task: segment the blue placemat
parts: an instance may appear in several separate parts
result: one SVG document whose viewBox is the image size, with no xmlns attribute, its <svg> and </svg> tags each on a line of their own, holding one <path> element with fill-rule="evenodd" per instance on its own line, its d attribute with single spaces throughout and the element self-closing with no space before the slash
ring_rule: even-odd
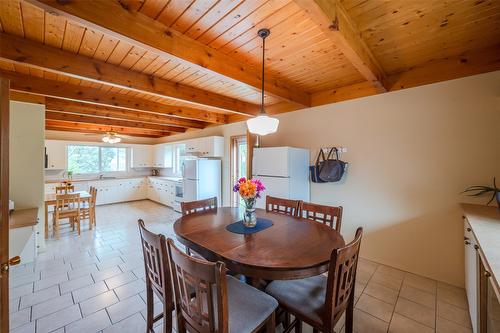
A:
<svg viewBox="0 0 500 333">
<path fill-rule="evenodd" d="M 266 229 L 272 226 L 273 224 L 272 220 L 261 218 L 257 218 L 257 222 L 255 227 L 250 228 L 243 225 L 243 221 L 241 220 L 226 226 L 226 230 L 227 230 L 234 233 L 241 234 L 252 234 Z"/>
</svg>

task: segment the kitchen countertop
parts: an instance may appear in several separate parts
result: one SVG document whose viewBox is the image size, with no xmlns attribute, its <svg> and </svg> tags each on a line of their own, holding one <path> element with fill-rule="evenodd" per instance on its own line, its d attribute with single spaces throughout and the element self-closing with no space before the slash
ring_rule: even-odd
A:
<svg viewBox="0 0 500 333">
<path fill-rule="evenodd" d="M 169 177 L 159 176 L 155 176 L 150 178 L 155 178 L 165 180 L 177 182 L 181 181 L 184 179 L 181 177 Z"/>
<path fill-rule="evenodd" d="M 50 180 L 46 180 L 45 183 L 47 184 L 51 184 L 60 183 L 66 181 L 68 181 L 72 183 L 80 182 L 99 181 L 115 180 L 134 179 L 150 177 L 152 176 L 126 176 L 124 177 L 104 178 L 105 179 L 93 178 L 82 178 L 74 179 L 68 180 L 70 179 Z"/>
<path fill-rule="evenodd" d="M 14 210 L 9 216 L 9 228 L 12 229 L 25 227 L 32 226 L 36 225 L 38 222 L 37 218 L 38 212 L 38 208 L 32 208 L 28 209 Z"/>
<path fill-rule="evenodd" d="M 500 212 L 497 207 L 471 204 L 461 204 L 461 206 L 474 234 L 486 263 L 489 267 L 494 286 L 495 286 L 497 295 L 500 295 Z"/>
</svg>

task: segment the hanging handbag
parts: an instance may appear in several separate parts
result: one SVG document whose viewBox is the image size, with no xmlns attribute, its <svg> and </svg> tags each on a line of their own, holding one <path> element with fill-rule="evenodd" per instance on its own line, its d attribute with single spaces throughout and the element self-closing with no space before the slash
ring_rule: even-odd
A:
<svg viewBox="0 0 500 333">
<path fill-rule="evenodd" d="M 322 149 L 321 148 L 318 154 L 315 164 L 309 167 L 310 171 L 311 181 L 315 183 L 325 183 L 325 181 L 321 180 L 319 176 L 320 170 L 323 162 L 324 164 L 325 158 L 324 153 Z"/>
<path fill-rule="evenodd" d="M 330 151 L 325 161 L 320 165 L 319 172 L 319 177 L 322 181 L 327 182 L 335 182 L 340 181 L 345 171 L 346 162 L 339 160 L 338 156 L 338 152 L 337 148 L 333 147 Z M 335 159 L 333 159 L 333 153 L 335 153 Z"/>
</svg>

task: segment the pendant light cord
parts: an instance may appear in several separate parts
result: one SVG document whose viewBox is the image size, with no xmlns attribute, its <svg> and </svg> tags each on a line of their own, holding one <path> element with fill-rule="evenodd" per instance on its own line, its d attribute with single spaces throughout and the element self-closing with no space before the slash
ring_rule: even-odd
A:
<svg viewBox="0 0 500 333">
<path fill-rule="evenodd" d="M 265 75 L 264 71 L 265 65 L 265 40 L 267 36 L 262 36 L 263 40 L 262 49 L 263 47 L 262 56 L 262 83 L 261 102 L 261 114 L 264 115 L 266 114 L 264 106 L 264 95 Z"/>
</svg>

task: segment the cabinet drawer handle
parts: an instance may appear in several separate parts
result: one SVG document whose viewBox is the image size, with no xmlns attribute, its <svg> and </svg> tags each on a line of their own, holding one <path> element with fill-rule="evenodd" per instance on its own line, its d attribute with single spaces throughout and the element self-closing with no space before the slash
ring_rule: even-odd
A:
<svg viewBox="0 0 500 333">
<path fill-rule="evenodd" d="M 491 273 L 487 271 L 484 272 L 485 277 L 489 278 L 490 276 L 491 278 Z"/>
<path fill-rule="evenodd" d="M 466 240 L 464 243 L 466 244 L 464 245 L 470 245 L 470 242 Z"/>
<path fill-rule="evenodd" d="M 469 240 L 469 238 L 465 236 L 464 235 L 464 240 Z"/>
<path fill-rule="evenodd" d="M 471 228 L 469 226 L 466 230 L 469 232 L 471 232 Z"/>
<path fill-rule="evenodd" d="M 474 249 L 477 250 L 479 249 L 479 246 L 478 245 L 474 245 Z"/>
</svg>

